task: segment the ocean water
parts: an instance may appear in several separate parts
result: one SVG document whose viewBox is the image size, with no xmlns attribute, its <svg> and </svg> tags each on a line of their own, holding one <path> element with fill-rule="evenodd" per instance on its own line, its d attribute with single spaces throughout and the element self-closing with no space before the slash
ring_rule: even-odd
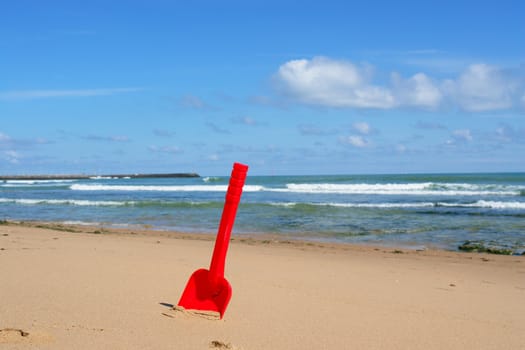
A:
<svg viewBox="0 0 525 350">
<path fill-rule="evenodd" d="M 496 247 L 509 247 L 518 252 L 525 250 L 525 173 L 505 173 L 497 174 L 338 175 L 322 176 L 248 176 L 235 222 L 234 235 L 271 233 L 292 239 L 305 239 L 315 241 L 365 243 L 409 247 L 433 247 L 454 249 L 467 240 L 484 242 Z M 17 220 L 35 220 L 122 227 L 146 227 L 159 230 L 173 230 L 210 233 L 216 232 L 220 219 L 229 177 L 138 179 L 101 177 L 84 180 L 50 180 L 0 181 L 0 219 Z"/>
</svg>

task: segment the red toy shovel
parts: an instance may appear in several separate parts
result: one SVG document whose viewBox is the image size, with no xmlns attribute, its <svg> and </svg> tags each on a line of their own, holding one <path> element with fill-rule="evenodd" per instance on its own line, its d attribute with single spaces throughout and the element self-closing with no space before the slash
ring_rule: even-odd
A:
<svg viewBox="0 0 525 350">
<path fill-rule="evenodd" d="M 220 223 L 210 266 L 210 270 L 203 269 L 199 269 L 192 274 L 180 299 L 178 305 L 186 309 L 195 310 L 219 312 L 220 316 L 222 318 L 231 298 L 232 292 L 231 285 L 224 277 L 225 261 L 231 233 L 234 224 L 236 213 L 241 196 L 243 187 L 248 169 L 248 166 L 238 163 L 234 163 L 227 192 L 225 199 L 225 203 Z"/>
</svg>

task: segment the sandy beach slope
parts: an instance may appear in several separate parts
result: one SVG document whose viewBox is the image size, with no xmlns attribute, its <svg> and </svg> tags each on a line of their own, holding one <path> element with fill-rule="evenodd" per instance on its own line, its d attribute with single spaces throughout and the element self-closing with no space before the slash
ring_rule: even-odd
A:
<svg viewBox="0 0 525 350">
<path fill-rule="evenodd" d="M 213 240 L 166 233 L 110 233 L 98 234 L 4 224 L 0 228 L 0 349 L 7 349 L 267 349 L 517 349 L 525 347 L 525 257 L 502 256 L 435 251 L 420 252 L 368 247 L 243 240 L 237 237 L 230 248 L 225 275 L 233 287 L 233 298 L 223 320 L 213 321 L 171 311 L 170 305 L 176 304 L 190 274 L 199 267 L 208 267 Z"/>
</svg>

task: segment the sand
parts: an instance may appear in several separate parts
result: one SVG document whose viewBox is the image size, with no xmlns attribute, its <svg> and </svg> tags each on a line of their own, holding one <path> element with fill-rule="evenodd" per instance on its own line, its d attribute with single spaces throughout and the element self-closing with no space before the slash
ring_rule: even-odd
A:
<svg viewBox="0 0 525 350">
<path fill-rule="evenodd" d="M 232 300 L 223 320 L 212 320 L 173 310 L 191 273 L 201 267 L 207 268 L 213 247 L 212 237 L 153 232 L 115 232 L 97 234 L 71 231 L 100 232 L 91 228 L 66 228 L 55 225 L 40 225 L 33 227 L 3 223 L 0 227 L 0 349 L 292 349 L 516 349 L 525 348 L 525 257 L 489 255 L 440 251 L 409 251 L 390 248 L 293 242 L 276 242 L 271 238 L 256 241 L 237 237 L 230 247 L 225 275 L 233 287 Z"/>
</svg>

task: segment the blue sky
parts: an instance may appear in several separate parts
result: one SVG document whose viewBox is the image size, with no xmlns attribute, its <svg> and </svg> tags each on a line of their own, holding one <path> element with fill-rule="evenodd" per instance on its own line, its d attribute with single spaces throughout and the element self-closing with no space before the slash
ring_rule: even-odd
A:
<svg viewBox="0 0 525 350">
<path fill-rule="evenodd" d="M 518 1 L 361 1 L 253 1 L 57 1 L 19 0 L 0 3 L 0 174 L 73 173 L 180 172 L 194 171 L 204 175 L 228 175 L 233 161 L 249 164 L 253 175 L 525 171 L 525 3 Z"/>
</svg>

